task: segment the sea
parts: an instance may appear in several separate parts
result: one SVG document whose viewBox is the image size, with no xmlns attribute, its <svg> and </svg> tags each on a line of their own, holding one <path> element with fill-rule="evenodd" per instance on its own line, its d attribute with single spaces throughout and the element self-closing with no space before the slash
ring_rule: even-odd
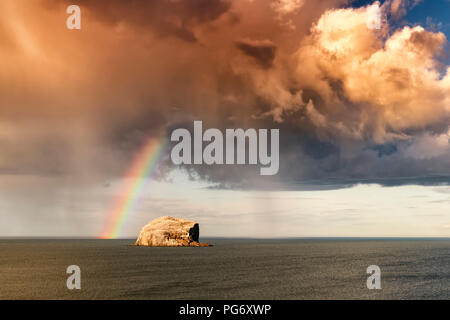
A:
<svg viewBox="0 0 450 320">
<path fill-rule="evenodd" d="M 201 241 L 212 243 L 213 247 L 133 247 L 134 239 L 107 240 L 102 239 L 0 239 L 0 299 L 199 299 L 251 299 L 450 299 L 450 239 L 374 239 L 348 238 L 278 239 L 206 239 Z M 372 275 L 367 273 L 367 268 L 372 265 L 379 266 L 380 289 L 367 289 L 367 279 Z M 80 289 L 68 289 L 67 280 L 72 274 L 67 272 L 67 268 L 73 265 L 80 267 Z"/>
</svg>

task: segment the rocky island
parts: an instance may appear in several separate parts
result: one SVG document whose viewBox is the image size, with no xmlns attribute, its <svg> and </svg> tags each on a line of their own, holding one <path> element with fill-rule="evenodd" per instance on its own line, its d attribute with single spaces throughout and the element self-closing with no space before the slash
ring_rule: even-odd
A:
<svg viewBox="0 0 450 320">
<path fill-rule="evenodd" d="M 135 244 L 137 246 L 177 247 L 194 247 L 211 246 L 209 243 L 199 243 L 199 224 L 192 221 L 168 216 L 164 216 L 153 220 L 142 228 Z"/>
</svg>

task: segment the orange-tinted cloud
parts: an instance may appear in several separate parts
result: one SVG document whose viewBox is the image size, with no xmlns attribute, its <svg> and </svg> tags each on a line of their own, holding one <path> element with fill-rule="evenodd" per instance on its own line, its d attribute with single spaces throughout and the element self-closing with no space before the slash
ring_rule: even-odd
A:
<svg viewBox="0 0 450 320">
<path fill-rule="evenodd" d="M 285 177 L 297 179 L 309 175 L 318 177 L 336 173 L 343 176 L 383 175 L 377 171 L 379 160 L 370 149 L 374 144 L 421 143 L 435 137 L 441 141 L 448 135 L 450 92 L 450 75 L 436 58 L 447 40 L 443 34 L 426 30 L 419 26 L 393 29 L 387 15 L 396 16 L 414 2 L 390 1 L 381 6 L 383 17 L 381 29 L 370 29 L 367 25 L 373 11 L 362 8 L 346 8 L 347 0 L 307 1 L 237 0 L 153 1 L 149 4 L 138 1 L 78 1 L 82 11 L 82 30 L 66 30 L 65 23 L 67 1 L 44 0 L 31 2 L 26 0 L 7 0 L 0 3 L 0 123 L 5 124 L 0 131 L 0 142 L 4 150 L 0 163 L 3 172 L 100 172 L 106 175 L 120 174 L 134 151 L 150 133 L 199 119 L 212 126 L 223 127 L 232 126 L 281 127 L 282 148 L 281 171 L 289 172 Z M 448 152 L 440 141 L 435 166 L 441 172 L 450 172 L 450 167 L 442 159 Z M 219 171 L 205 174 L 218 180 L 244 176 L 221 172 L 221 168 L 206 168 Z M 414 154 L 398 145 L 396 156 L 406 161 Z M 414 175 L 426 169 L 419 163 L 414 168 Z M 356 163 L 366 163 L 365 172 L 360 172 Z"/>
</svg>

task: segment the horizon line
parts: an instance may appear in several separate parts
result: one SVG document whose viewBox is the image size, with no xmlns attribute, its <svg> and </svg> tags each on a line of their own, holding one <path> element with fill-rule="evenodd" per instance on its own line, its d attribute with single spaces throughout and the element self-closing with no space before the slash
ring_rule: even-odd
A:
<svg viewBox="0 0 450 320">
<path fill-rule="evenodd" d="M 206 239 L 217 240 L 450 240 L 450 236 L 446 237 L 438 236 L 316 236 L 294 237 L 234 237 L 212 236 L 206 236 L 201 239 L 208 240 Z M 72 236 L 0 236 L 0 240 L 107 240 L 135 240 L 137 237 L 109 238 L 102 238 L 98 236 L 78 236 L 80 237 Z"/>
</svg>

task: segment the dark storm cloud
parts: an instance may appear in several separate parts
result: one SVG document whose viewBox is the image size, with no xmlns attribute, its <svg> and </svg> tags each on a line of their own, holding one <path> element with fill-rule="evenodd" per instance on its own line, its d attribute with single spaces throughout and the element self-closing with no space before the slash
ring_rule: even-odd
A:
<svg viewBox="0 0 450 320">
<path fill-rule="evenodd" d="M 276 52 L 276 48 L 275 44 L 270 41 L 266 40 L 260 41 L 248 39 L 242 39 L 237 41 L 236 42 L 236 46 L 243 52 L 247 55 L 254 58 L 259 63 L 265 68 L 271 67 L 275 58 Z"/>
<path fill-rule="evenodd" d="M 194 120 L 203 120 L 205 128 L 280 128 L 280 172 L 274 177 L 260 177 L 257 166 L 194 166 L 187 168 L 193 175 L 230 187 L 262 187 L 275 189 L 305 181 L 317 181 L 333 178 L 347 186 L 346 178 L 364 181 L 431 176 L 448 176 L 450 172 L 448 136 L 449 125 L 450 77 L 436 58 L 446 41 L 444 34 L 427 31 L 419 27 L 374 31 L 367 28 L 368 11 L 364 8 L 341 9 L 349 1 L 229 1 L 209 0 L 175 1 L 77 1 L 82 9 L 82 31 L 65 30 L 65 7 L 70 1 L 41 0 L 33 3 L 34 10 L 24 10 L 26 1 L 2 3 L 3 18 L 0 23 L 0 35 L 11 35 L 0 40 L 0 83 L 1 109 L 0 145 L 3 151 L 0 167 L 3 172 L 20 172 L 99 175 L 110 177 L 121 176 L 137 152 L 149 137 L 180 127 L 191 127 Z M 171 169 L 170 162 L 166 161 L 163 171 Z"/>
<path fill-rule="evenodd" d="M 227 0 L 200 0 L 178 1 L 156 0 L 147 1 L 133 0 L 124 1 L 122 0 L 99 0 L 95 1 L 87 0 L 81 0 L 76 3 L 94 16 L 110 26 L 115 27 L 125 24 L 137 29 L 138 32 L 146 32 L 146 29 L 151 28 L 158 34 L 162 36 L 174 36 L 189 42 L 195 42 L 196 38 L 191 28 L 199 24 L 215 20 L 229 10 L 230 4 Z M 47 0 L 46 5 L 51 8 L 70 5 L 74 1 L 67 0 L 61 1 Z"/>
</svg>

